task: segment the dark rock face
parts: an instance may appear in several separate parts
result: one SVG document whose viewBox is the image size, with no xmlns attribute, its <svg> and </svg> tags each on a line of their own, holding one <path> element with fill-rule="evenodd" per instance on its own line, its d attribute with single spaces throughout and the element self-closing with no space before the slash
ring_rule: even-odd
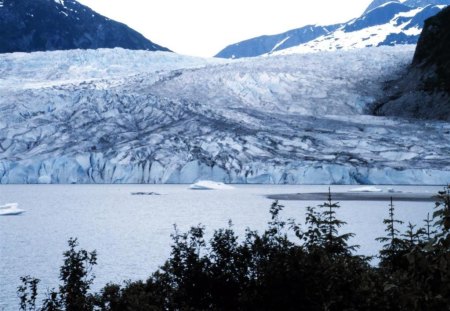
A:
<svg viewBox="0 0 450 311">
<path fill-rule="evenodd" d="M 428 74 L 423 77 L 425 90 L 441 90 L 450 93 L 450 7 L 446 7 L 442 12 L 427 20 L 417 46 L 413 61 L 413 66 L 418 67 Z"/>
<path fill-rule="evenodd" d="M 402 78 L 397 81 L 391 81 L 386 89 L 386 98 L 382 99 L 375 109 L 375 114 L 418 118 L 427 119 L 437 119 L 450 121 L 450 7 L 447 7 L 435 16 L 426 20 L 424 28 L 418 43 L 412 64 Z"/>
<path fill-rule="evenodd" d="M 83 49 L 110 48 L 120 47 L 128 49 L 154 51 L 159 50 L 168 51 L 168 49 L 155 44 L 127 26 L 109 19 L 95 12 L 74 0 L 2 0 L 0 7 L 0 53 L 17 52 L 49 51 L 54 50 Z"/>
</svg>

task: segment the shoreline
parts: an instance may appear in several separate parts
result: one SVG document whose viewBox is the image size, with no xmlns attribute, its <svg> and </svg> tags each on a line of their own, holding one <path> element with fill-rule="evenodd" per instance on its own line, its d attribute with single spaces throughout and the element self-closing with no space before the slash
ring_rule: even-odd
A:
<svg viewBox="0 0 450 311">
<path fill-rule="evenodd" d="M 337 192 L 331 194 L 332 200 L 335 201 L 389 201 L 391 198 L 395 201 L 420 202 L 436 202 L 436 195 L 428 193 L 400 193 L 378 192 Z M 328 200 L 328 192 L 319 192 L 315 193 L 305 193 L 283 194 L 275 194 L 266 196 L 268 199 L 284 201 L 324 201 Z"/>
</svg>

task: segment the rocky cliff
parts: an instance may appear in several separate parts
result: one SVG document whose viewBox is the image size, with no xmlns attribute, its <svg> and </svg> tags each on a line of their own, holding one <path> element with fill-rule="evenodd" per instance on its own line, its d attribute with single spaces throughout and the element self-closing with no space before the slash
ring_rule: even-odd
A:
<svg viewBox="0 0 450 311">
<path fill-rule="evenodd" d="M 450 120 L 450 6 L 435 16 L 426 20 L 425 25 L 417 46 L 412 64 L 405 72 L 404 76 L 398 80 L 391 81 L 387 84 L 385 97 L 381 99 L 375 109 L 375 113 L 381 115 L 389 115 L 427 119 L 431 119 Z"/>
</svg>

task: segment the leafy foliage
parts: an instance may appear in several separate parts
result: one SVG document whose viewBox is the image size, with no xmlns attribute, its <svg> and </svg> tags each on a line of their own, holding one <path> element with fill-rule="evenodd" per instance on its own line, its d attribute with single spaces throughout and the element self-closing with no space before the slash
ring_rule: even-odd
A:
<svg viewBox="0 0 450 311">
<path fill-rule="evenodd" d="M 231 220 L 227 228 L 216 230 L 208 242 L 205 238 L 205 228 L 201 225 L 191 228 L 187 233 L 180 233 L 175 226 L 171 255 L 162 267 L 145 281 L 129 282 L 122 284 L 108 284 L 97 294 L 88 293 L 92 282 L 91 269 L 96 263 L 96 253 L 77 249 L 77 239 L 69 239 L 69 250 L 64 253 L 65 260 L 60 272 L 61 285 L 58 291 L 50 291 L 39 310 L 45 311 L 62 310 L 140 311 L 149 310 L 415 310 L 449 310 L 450 300 L 450 251 L 444 242 L 449 238 L 445 219 L 448 208 L 448 191 L 439 194 L 434 226 L 428 214 L 424 228 L 416 229 L 415 225 L 409 224 L 406 232 L 401 233 L 397 226 L 402 222 L 396 219 L 392 199 L 389 206 L 389 217 L 384 220 L 387 236 L 377 239 L 385 244 L 380 252 L 381 262 L 379 267 L 370 266 L 368 258 L 354 255 L 357 246 L 349 246 L 348 241 L 352 234 L 340 234 L 341 229 L 345 223 L 337 218 L 338 203 L 333 202 L 330 191 L 327 201 L 317 207 L 307 207 L 305 228 L 291 220 L 285 221 L 281 216 L 284 207 L 275 201 L 270 208 L 271 218 L 265 231 L 261 233 L 247 229 L 244 236 L 240 238 L 235 234 Z M 30 277 L 24 277 L 18 291 L 21 301 L 21 310 L 36 310 L 37 285 L 39 281 Z"/>
<path fill-rule="evenodd" d="M 92 267 L 96 264 L 97 256 L 95 251 L 88 253 L 85 249 L 77 250 L 78 243 L 76 239 L 71 238 L 68 242 L 69 250 L 63 253 L 64 263 L 60 270 L 60 279 L 62 283 L 59 288 L 59 292 L 61 303 L 65 310 L 70 311 L 85 311 L 93 309 L 92 302 L 88 294 L 89 289 L 92 284 L 94 279 L 91 275 Z"/>
<path fill-rule="evenodd" d="M 30 310 L 31 311 L 36 310 L 36 299 L 38 294 L 37 290 L 37 286 L 40 281 L 39 279 L 33 278 L 30 276 L 20 277 L 20 279 L 23 284 L 19 286 L 17 290 L 20 301 L 20 310 L 26 311 Z"/>
<path fill-rule="evenodd" d="M 70 238 L 68 242 L 69 249 L 63 253 L 64 262 L 60 269 L 60 276 L 61 284 L 58 291 L 51 290 L 43 301 L 42 306 L 39 310 L 44 311 L 59 311 L 63 310 L 70 311 L 89 311 L 94 310 L 94 305 L 95 301 L 94 296 L 89 293 L 90 286 L 92 285 L 94 278 L 91 274 L 93 266 L 96 265 L 97 256 L 95 251 L 89 253 L 85 249 L 77 250 L 78 244 L 77 239 Z M 40 280 L 28 277 L 21 277 L 22 285 L 18 287 L 18 292 L 20 300 L 20 310 L 28 311 L 29 310 L 37 310 L 35 301 L 37 296 L 37 286 Z"/>
</svg>

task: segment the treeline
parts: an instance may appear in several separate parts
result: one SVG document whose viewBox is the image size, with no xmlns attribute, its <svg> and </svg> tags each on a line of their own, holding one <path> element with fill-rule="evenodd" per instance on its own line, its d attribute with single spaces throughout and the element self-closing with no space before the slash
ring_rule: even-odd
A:
<svg viewBox="0 0 450 311">
<path fill-rule="evenodd" d="M 403 234 L 398 228 L 401 221 L 395 218 L 395 208 L 391 199 L 388 216 L 384 221 L 387 234 L 377 239 L 384 244 L 379 254 L 380 264 L 376 267 L 370 265 L 370 257 L 355 255 L 358 246 L 347 244 L 352 234 L 339 234 L 340 228 L 346 224 L 335 216 L 339 205 L 332 200 L 331 194 L 325 203 L 316 207 L 308 207 L 304 227 L 292 220 L 282 220 L 279 215 L 283 207 L 276 201 L 270 208 L 271 219 L 264 233 L 247 230 L 243 239 L 237 237 L 230 223 L 228 228 L 217 230 L 209 241 L 205 241 L 205 227 L 193 227 L 186 233 L 175 232 L 172 236 L 173 240 L 171 255 L 164 265 L 145 281 L 129 282 L 122 284 L 109 284 L 95 294 L 90 291 L 93 280 L 90 272 L 96 263 L 97 253 L 79 249 L 77 239 L 69 239 L 69 250 L 63 253 L 64 262 L 60 270 L 61 285 L 47 293 L 46 298 L 37 305 L 38 287 L 39 280 L 28 276 L 22 278 L 22 284 L 18 289 L 20 300 L 20 310 L 66 311 L 187 310 L 450 310 L 450 186 L 437 194 L 435 213 L 427 216 L 422 227 L 410 224 Z"/>
</svg>

